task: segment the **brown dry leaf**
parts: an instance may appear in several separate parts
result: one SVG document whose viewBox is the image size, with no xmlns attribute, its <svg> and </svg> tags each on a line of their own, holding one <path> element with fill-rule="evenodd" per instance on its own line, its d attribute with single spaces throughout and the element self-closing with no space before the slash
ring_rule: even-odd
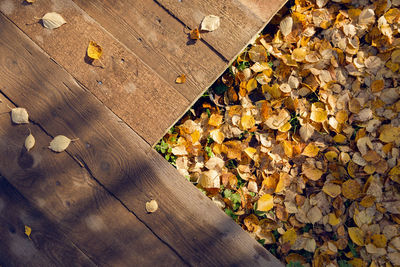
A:
<svg viewBox="0 0 400 267">
<path fill-rule="evenodd" d="M 356 244 L 360 246 L 364 246 L 365 234 L 360 228 L 356 227 L 349 227 L 348 230 L 349 235 L 352 241 Z"/>
<path fill-rule="evenodd" d="M 99 59 L 102 55 L 103 52 L 102 47 L 95 42 L 94 41 L 90 41 L 87 49 L 87 53 L 88 57 L 94 60 Z"/>
<path fill-rule="evenodd" d="M 376 197 L 372 195 L 367 195 L 360 201 L 360 205 L 366 208 L 370 207 L 375 203 Z"/>
<path fill-rule="evenodd" d="M 342 192 L 343 196 L 347 198 L 347 199 L 354 200 L 360 197 L 361 191 L 361 185 L 355 180 L 351 179 L 346 181 L 342 184 Z"/>
<path fill-rule="evenodd" d="M 186 82 L 186 78 L 185 74 L 182 74 L 176 78 L 175 83 L 180 84 L 182 84 Z"/>
<path fill-rule="evenodd" d="M 323 171 L 320 170 L 312 167 L 306 166 L 304 166 L 303 169 L 303 174 L 309 179 L 315 181 L 319 180 L 323 174 Z"/>
<path fill-rule="evenodd" d="M 307 217 L 309 221 L 313 224 L 317 223 L 318 222 L 322 219 L 323 216 L 321 210 L 316 206 L 312 207 L 307 213 Z"/>
</svg>

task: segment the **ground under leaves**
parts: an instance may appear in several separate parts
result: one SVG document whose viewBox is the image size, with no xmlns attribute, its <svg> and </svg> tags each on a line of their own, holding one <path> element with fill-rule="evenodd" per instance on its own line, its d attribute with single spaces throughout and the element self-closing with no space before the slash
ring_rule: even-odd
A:
<svg viewBox="0 0 400 267">
<path fill-rule="evenodd" d="M 290 266 L 400 266 L 400 172 L 399 155 L 400 133 L 400 91 L 399 87 L 400 51 L 400 1 L 336 0 L 296 0 L 287 11 L 282 13 L 278 25 L 269 27 L 250 47 L 243 52 L 209 92 L 163 139 L 156 147 L 176 168 L 273 254 Z"/>
</svg>

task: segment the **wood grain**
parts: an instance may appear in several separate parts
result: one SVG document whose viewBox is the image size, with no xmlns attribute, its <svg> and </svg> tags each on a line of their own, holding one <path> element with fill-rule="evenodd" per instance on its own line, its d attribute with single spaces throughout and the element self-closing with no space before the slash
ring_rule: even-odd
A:
<svg viewBox="0 0 400 267">
<path fill-rule="evenodd" d="M 157 142 L 175 121 L 179 117 L 183 114 L 190 103 L 184 96 L 164 80 L 159 74 L 161 70 L 169 75 L 173 76 L 184 71 L 180 69 L 173 71 L 175 64 L 168 63 L 163 65 L 157 62 L 157 58 L 163 58 L 166 63 L 170 58 L 167 52 L 165 57 L 158 56 L 150 49 L 137 56 L 112 36 L 87 14 L 69 0 L 45 0 L 37 1 L 32 5 L 24 5 L 22 0 L 2 0 L 1 11 L 7 16 L 58 63 L 66 69 L 82 84 L 90 90 L 93 94 L 131 127 L 144 139 L 150 144 Z M 52 30 L 44 28 L 35 18 L 40 18 L 46 13 L 53 11 L 60 13 L 67 22 L 62 27 Z M 86 50 L 90 40 L 94 41 L 103 47 L 103 55 L 100 62 L 95 60 L 91 65 L 85 57 Z M 154 70 L 147 66 L 148 62 L 143 62 L 144 53 L 159 67 Z M 189 77 L 188 88 L 194 87 Z M 197 77 L 198 81 L 207 75 L 203 73 L 201 77 Z M 136 40 L 132 45 L 136 46 L 140 43 Z M 169 43 L 160 40 L 160 44 Z M 180 57 L 185 57 L 181 51 Z M 181 44 L 172 43 L 173 46 Z M 182 87 L 177 86 L 178 91 Z"/>
<path fill-rule="evenodd" d="M 94 178 L 123 202 L 126 207 L 151 229 L 153 233 L 177 253 L 189 264 L 199 266 L 223 266 L 238 265 L 261 266 L 281 266 L 278 261 L 181 175 L 131 129 L 82 87 L 64 70 L 44 54 L 38 47 L 0 15 L 0 89 L 19 106 L 26 106 L 33 121 L 38 124 L 50 135 L 63 134 L 80 140 L 68 146 L 68 153 L 81 162 Z M 44 192 L 55 195 L 58 189 L 54 185 L 54 174 L 62 178 L 61 185 L 66 183 L 70 189 L 75 180 L 82 181 L 82 174 L 76 174 L 71 177 L 65 153 L 54 155 L 58 159 L 54 163 L 49 161 L 40 173 L 46 173 L 45 177 L 33 175 L 35 170 L 31 168 L 24 171 L 15 161 L 16 152 L 14 147 L 8 151 L 0 151 L 1 155 L 9 154 L 12 160 L 5 166 L 0 167 L 0 171 L 7 170 L 6 177 L 13 177 L 13 183 L 23 195 Z M 146 232 L 137 228 L 132 224 L 125 224 L 129 217 L 115 216 L 119 206 L 108 205 L 105 207 L 101 204 L 106 196 L 98 196 L 100 189 L 94 194 L 91 186 L 82 185 L 78 182 L 80 193 L 70 190 L 61 203 L 56 198 L 53 202 L 60 205 L 70 198 L 70 194 L 84 200 L 91 196 L 96 200 L 97 205 L 114 223 L 126 225 L 124 236 L 120 231 L 114 239 L 118 241 L 118 249 L 138 252 L 143 258 L 166 262 L 160 253 L 162 246 L 147 247 L 152 241 L 145 236 Z M 102 243 L 98 243 L 99 238 L 112 238 L 101 234 L 91 240 L 81 241 L 86 249 L 95 247 L 98 252 Z M 156 199 L 160 207 L 155 213 L 149 214 L 145 211 L 145 203 L 151 199 Z M 84 225 L 74 216 L 67 216 L 71 221 L 70 225 L 84 237 L 86 232 L 81 230 Z M 79 208 L 82 217 L 98 210 L 91 208 Z M 135 239 L 127 238 L 129 233 L 144 232 Z M 125 254 L 116 260 L 124 261 L 134 256 Z M 13 138 L 17 138 L 17 133 L 6 132 Z M 120 229 L 120 227 L 110 225 L 112 230 Z M 148 252 L 153 255 L 144 257 Z M 99 255 L 103 261 L 105 256 Z M 85 178 L 84 181 L 94 181 Z M 149 251 L 144 251 L 145 246 Z"/>
<path fill-rule="evenodd" d="M 65 236 L 58 230 L 57 226 L 52 223 L 40 212 L 36 209 L 14 188 L 0 175 L 0 265 L 9 267 L 18 266 L 97 266 L 81 251 Z M 25 234 L 25 226 L 29 226 L 32 230 L 30 237 Z"/>
<path fill-rule="evenodd" d="M 273 17 L 284 5 L 287 1 L 288 0 L 237 0 L 249 9 L 256 15 L 265 23 L 268 23 Z"/>
<path fill-rule="evenodd" d="M 96 182 L 91 175 L 66 153 L 57 154 L 51 151 L 47 147 L 51 139 L 41 128 L 33 124 L 25 125 L 13 125 L 7 112 L 12 105 L 7 99 L 0 98 L 0 137 L 0 173 L 34 206 L 56 227 L 97 265 L 104 266 L 130 266 L 134 264 L 141 266 L 153 266 L 155 259 L 162 259 L 165 265 L 184 265 L 180 258 L 117 200 Z M 45 79 L 52 76 L 53 70 L 35 72 L 35 66 L 50 60 L 45 57 L 38 58 L 32 55 L 40 51 L 31 49 L 27 42 L 14 43 L 22 39 L 13 37 L 21 34 L 0 15 L 0 55 L 0 79 L 4 80 L 4 74 L 10 71 L 16 71 L 12 78 L 8 79 L 7 83 L 1 83 L 0 89 L 18 91 L 20 95 L 26 97 L 31 104 L 20 103 L 27 108 L 33 120 L 37 115 L 34 111 L 36 106 L 41 106 L 48 101 L 55 101 L 49 89 L 60 90 L 54 86 L 57 76 L 52 79 Z M 38 250 L 37 246 L 43 246 L 49 256 L 55 257 L 62 252 L 63 245 L 68 249 L 68 240 L 59 239 L 60 243 L 52 243 L 45 238 L 52 238 L 52 228 L 48 228 L 49 233 L 43 231 L 35 216 L 28 217 L 17 213 L 15 215 L 32 228 L 34 247 L 19 237 L 3 240 L 12 249 L 14 240 L 27 247 L 26 253 Z M 35 147 L 27 153 L 23 146 L 25 139 L 29 132 L 29 128 L 36 140 Z M 58 124 L 55 134 L 66 134 L 72 138 L 74 136 L 67 132 L 64 125 Z M 20 250 L 10 250 L 12 258 L 18 258 L 17 262 L 24 262 Z M 62 113 L 66 110 L 55 105 L 54 109 Z M 43 79 L 29 85 L 30 81 L 39 77 Z M 48 120 L 56 114 L 48 110 Z M 79 266 L 67 264 L 73 259 L 65 260 L 67 266 Z M 37 89 L 39 85 L 42 89 L 41 94 Z M 20 230 L 20 223 L 14 226 Z M 72 253 L 64 257 L 73 257 Z M 60 94 L 71 93 L 59 91 Z M 21 60 L 25 56 L 27 61 Z M 11 46 L 14 50 L 9 50 Z"/>
<path fill-rule="evenodd" d="M 204 40 L 225 57 L 229 61 L 238 54 L 257 33 L 262 29 L 264 22 L 239 2 L 235 0 L 190 0 L 186 1 L 168 0 L 156 0 L 165 8 L 184 23 L 191 28 L 199 27 L 204 17 L 208 15 L 215 15 L 220 17 L 220 27 L 212 32 L 206 32 L 201 35 L 202 39 Z"/>
</svg>

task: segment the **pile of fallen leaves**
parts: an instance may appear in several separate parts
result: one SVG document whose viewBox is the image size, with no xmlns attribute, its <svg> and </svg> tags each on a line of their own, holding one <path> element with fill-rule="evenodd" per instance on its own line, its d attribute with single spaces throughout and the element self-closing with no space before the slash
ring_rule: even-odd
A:
<svg viewBox="0 0 400 267">
<path fill-rule="evenodd" d="M 400 89 L 399 85 L 400 57 L 400 0 L 296 0 L 287 14 L 283 17 L 274 33 L 261 35 L 254 44 L 243 52 L 210 91 L 210 101 L 197 104 L 156 147 L 183 174 L 277 257 L 292 266 L 349 266 L 400 266 L 400 170 L 399 155 L 400 133 Z"/>
</svg>

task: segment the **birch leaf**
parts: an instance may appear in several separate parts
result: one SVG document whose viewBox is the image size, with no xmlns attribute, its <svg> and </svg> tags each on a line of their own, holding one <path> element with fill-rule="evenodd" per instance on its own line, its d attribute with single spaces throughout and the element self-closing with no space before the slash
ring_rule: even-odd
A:
<svg viewBox="0 0 400 267">
<path fill-rule="evenodd" d="M 209 15 L 205 17 L 201 23 L 201 30 L 208 31 L 213 31 L 220 27 L 220 18 L 217 16 L 213 15 Z"/>
<path fill-rule="evenodd" d="M 46 14 L 45 14 L 42 19 L 43 26 L 46 28 L 51 29 L 55 29 L 61 26 L 66 23 L 66 22 L 63 17 L 59 14 L 55 12 L 51 12 Z"/>
<path fill-rule="evenodd" d="M 55 137 L 54 138 L 50 143 L 49 147 L 52 151 L 57 152 L 61 152 L 65 150 L 69 145 L 71 143 L 71 139 L 62 135 L 59 135 Z"/>
<path fill-rule="evenodd" d="M 195 40 L 201 39 L 200 38 L 200 33 L 198 28 L 196 28 L 190 31 L 190 39 Z"/>
<path fill-rule="evenodd" d="M 349 235 L 352 241 L 356 244 L 360 246 L 364 246 L 364 233 L 360 228 L 356 227 L 349 227 L 348 230 Z"/>
<path fill-rule="evenodd" d="M 178 76 L 175 81 L 175 83 L 180 84 L 182 84 L 186 82 L 186 78 L 185 74 L 181 74 L 183 75 Z"/>
<path fill-rule="evenodd" d="M 150 213 L 154 213 L 158 208 L 158 204 L 156 200 L 152 200 L 148 202 L 147 201 L 145 207 L 147 212 Z"/>
<path fill-rule="evenodd" d="M 30 240 L 30 236 L 32 231 L 30 227 L 25 225 L 25 233 Z"/>
<path fill-rule="evenodd" d="M 273 196 L 269 194 L 263 194 L 265 195 L 261 196 L 257 203 L 257 210 L 261 211 L 266 212 L 272 209 L 274 205 L 273 200 Z"/>
<path fill-rule="evenodd" d="M 11 116 L 13 123 L 18 124 L 30 123 L 29 122 L 29 116 L 26 109 L 24 108 L 13 108 L 11 111 Z"/>
<path fill-rule="evenodd" d="M 287 17 L 283 19 L 280 23 L 280 29 L 282 33 L 285 37 L 291 33 L 293 25 L 293 20 L 291 16 L 287 16 Z"/>
<path fill-rule="evenodd" d="M 29 151 L 33 148 L 35 144 L 35 140 L 34 136 L 30 133 L 26 138 L 25 140 L 25 144 L 24 144 L 27 151 Z"/>
<path fill-rule="evenodd" d="M 93 41 L 90 41 L 87 50 L 87 55 L 92 59 L 100 59 L 101 56 L 103 51 L 102 52 L 102 47 Z"/>
</svg>

